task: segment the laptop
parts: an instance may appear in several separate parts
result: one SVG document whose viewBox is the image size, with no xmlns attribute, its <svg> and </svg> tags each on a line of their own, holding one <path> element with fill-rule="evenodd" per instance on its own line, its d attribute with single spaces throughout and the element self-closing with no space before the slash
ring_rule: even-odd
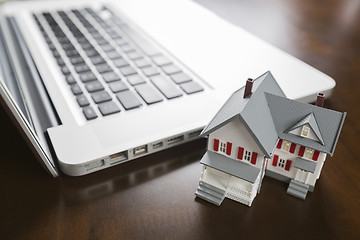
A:
<svg viewBox="0 0 360 240">
<path fill-rule="evenodd" d="M 0 9 L 0 101 L 46 170 L 58 177 L 59 169 L 67 175 L 78 176 L 94 172 L 197 139 L 202 129 L 232 92 L 244 85 L 247 78 L 255 78 L 270 69 L 288 97 L 309 102 L 315 100 L 315 94 L 320 91 L 330 95 L 335 83 L 333 79 L 295 58 L 273 47 L 243 30 L 221 19 L 211 12 L 191 1 L 139 0 L 101 1 L 39 1 L 13 2 L 2 5 Z"/>
</svg>

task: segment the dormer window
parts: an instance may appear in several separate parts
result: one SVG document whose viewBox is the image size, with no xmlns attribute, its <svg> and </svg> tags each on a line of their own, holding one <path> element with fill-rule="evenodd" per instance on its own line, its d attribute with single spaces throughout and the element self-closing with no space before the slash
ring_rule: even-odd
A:
<svg viewBox="0 0 360 240">
<path fill-rule="evenodd" d="M 317 122 L 313 113 L 310 113 L 305 117 L 284 132 L 286 134 L 293 134 L 304 138 L 313 140 L 318 142 L 324 146 L 324 142 L 318 124 L 317 126 Z"/>
<path fill-rule="evenodd" d="M 301 132 L 301 136 L 304 137 L 308 137 L 310 129 L 308 126 L 303 126 Z"/>
</svg>

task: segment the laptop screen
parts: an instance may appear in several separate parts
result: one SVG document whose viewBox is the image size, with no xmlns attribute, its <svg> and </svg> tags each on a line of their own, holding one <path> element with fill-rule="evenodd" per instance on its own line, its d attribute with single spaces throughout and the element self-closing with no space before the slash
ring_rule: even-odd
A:
<svg viewBox="0 0 360 240">
<path fill-rule="evenodd" d="M 0 33 L 0 102 L 9 110 L 8 112 L 15 121 L 14 123 L 20 127 L 20 131 L 30 144 L 44 168 L 50 172 L 53 176 L 57 176 L 57 171 L 48 145 L 46 139 L 46 128 L 53 126 L 45 114 L 38 114 L 45 112 L 41 105 L 41 99 L 36 91 L 36 87 L 31 72 L 31 67 L 28 63 L 25 55 L 24 46 L 21 46 L 21 41 L 15 33 L 15 30 L 11 28 L 11 20 L 5 22 L 1 20 Z"/>
</svg>

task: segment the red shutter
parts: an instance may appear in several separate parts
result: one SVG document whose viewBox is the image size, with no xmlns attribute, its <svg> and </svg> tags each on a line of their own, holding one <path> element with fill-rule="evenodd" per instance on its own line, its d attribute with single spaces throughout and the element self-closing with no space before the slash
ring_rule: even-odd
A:
<svg viewBox="0 0 360 240">
<path fill-rule="evenodd" d="M 239 147 L 238 150 L 238 154 L 237 158 L 241 160 L 243 159 L 244 149 L 245 148 Z"/>
<path fill-rule="evenodd" d="M 231 155 L 232 145 L 232 143 L 231 142 L 227 142 L 226 153 L 227 155 Z"/>
<path fill-rule="evenodd" d="M 296 144 L 295 143 L 291 143 L 290 150 L 289 152 L 293 154 L 295 152 Z"/>
<path fill-rule="evenodd" d="M 291 162 L 293 161 L 290 160 L 288 160 L 286 161 L 285 170 L 289 171 L 290 170 Z"/>
<path fill-rule="evenodd" d="M 300 146 L 299 153 L 298 151 L 298 156 L 303 157 L 305 149 L 305 147 L 304 146 Z"/>
<path fill-rule="evenodd" d="M 279 139 L 277 146 L 278 149 L 280 149 L 283 141 L 282 139 Z"/>
<path fill-rule="evenodd" d="M 272 163 L 273 166 L 277 166 L 278 160 L 279 155 L 278 157 L 278 155 L 274 155 Z"/>
<path fill-rule="evenodd" d="M 319 154 L 320 152 L 316 150 L 313 155 L 312 159 L 315 161 L 317 161 L 319 156 Z"/>
<path fill-rule="evenodd" d="M 218 151 L 219 149 L 219 140 L 218 139 L 214 139 L 214 143 L 213 147 L 214 151 Z"/>
<path fill-rule="evenodd" d="M 251 162 L 252 164 L 256 164 L 256 162 L 258 154 L 255 152 L 253 152 L 251 158 Z"/>
</svg>

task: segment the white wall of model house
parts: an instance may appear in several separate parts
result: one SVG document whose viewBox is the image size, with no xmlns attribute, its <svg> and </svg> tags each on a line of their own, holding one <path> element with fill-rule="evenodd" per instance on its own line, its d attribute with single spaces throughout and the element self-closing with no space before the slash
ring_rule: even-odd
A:
<svg viewBox="0 0 360 240">
<path fill-rule="evenodd" d="M 225 143 L 230 142 L 232 143 L 232 147 L 231 154 L 229 155 L 222 153 L 226 156 L 249 164 L 261 169 L 263 162 L 264 158 L 264 154 L 247 129 L 239 118 L 235 118 L 234 120 L 225 125 L 213 132 L 209 134 L 208 145 L 208 150 L 214 151 L 214 139 L 219 139 L 220 143 L 219 145 L 219 149 L 218 153 L 221 153 L 220 146 L 221 142 Z M 243 146 L 244 150 L 244 156 L 246 151 L 253 152 L 255 151 L 258 155 L 257 154 L 256 165 L 252 164 L 248 161 L 243 158 L 243 160 L 238 160 L 238 148 Z"/>
<path fill-rule="evenodd" d="M 315 162 L 316 166 L 314 173 L 305 172 L 294 167 L 295 162 L 299 152 L 301 146 L 297 144 L 295 150 L 293 154 L 287 150 L 283 148 L 283 144 L 280 150 L 275 148 L 274 154 L 279 156 L 278 162 L 276 166 L 273 165 L 273 159 L 270 159 L 267 165 L 267 170 L 271 171 L 298 181 L 314 186 L 321 173 L 322 167 L 326 158 L 326 154 L 321 152 L 320 153 L 317 161 L 312 160 L 311 158 L 307 158 L 305 155 L 302 157 L 308 161 Z M 291 160 L 291 165 L 289 171 L 285 170 L 284 166 L 281 166 L 280 159 L 283 159 L 285 163 L 287 160 Z"/>
</svg>

